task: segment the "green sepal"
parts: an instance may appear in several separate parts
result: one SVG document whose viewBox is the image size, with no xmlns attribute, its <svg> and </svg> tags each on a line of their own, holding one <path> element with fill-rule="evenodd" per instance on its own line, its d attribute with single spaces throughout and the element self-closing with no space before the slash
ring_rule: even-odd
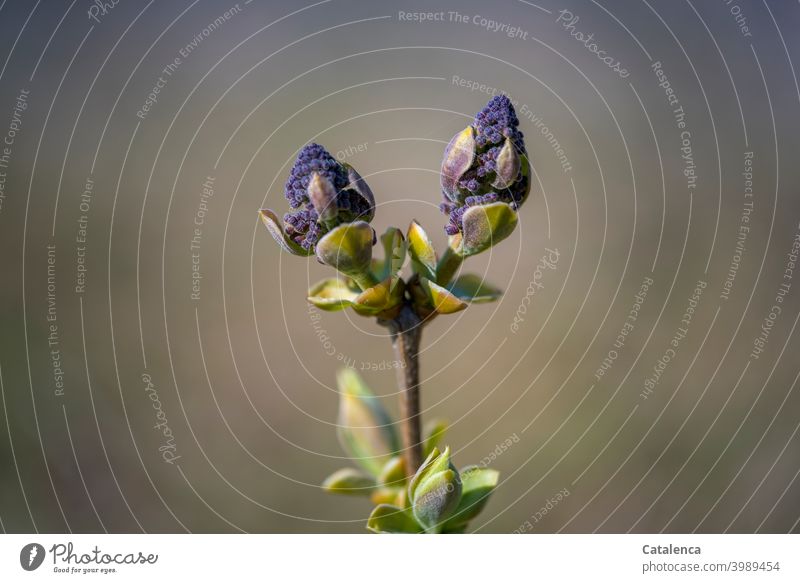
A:
<svg viewBox="0 0 800 583">
<path fill-rule="evenodd" d="M 337 375 L 337 382 L 340 394 L 340 400 L 338 424 L 338 435 L 343 448 L 367 471 L 374 476 L 378 476 L 386 464 L 399 450 L 399 440 L 395 432 L 391 418 L 381 405 L 379 400 L 371 391 L 357 372 L 350 368 L 342 368 Z"/>
<path fill-rule="evenodd" d="M 398 310 L 403 299 L 404 285 L 402 281 L 390 278 L 366 289 L 362 292 L 355 288 L 355 282 L 334 278 L 329 278 L 319 282 L 309 289 L 307 298 L 309 302 L 323 310 L 330 311 L 339 311 L 351 306 L 359 314 L 365 316 L 379 316 L 389 319 L 394 316 L 393 312 Z"/>
<path fill-rule="evenodd" d="M 472 274 L 466 274 L 458 277 L 448 288 L 455 296 L 464 301 L 472 303 L 484 303 L 494 301 L 502 296 L 502 291 L 487 283 L 479 276 Z"/>
<path fill-rule="evenodd" d="M 352 300 L 352 306 L 355 311 L 362 315 L 374 315 L 386 319 L 390 319 L 395 317 L 401 306 L 405 289 L 404 283 L 399 279 L 389 276 L 386 280 L 366 289 Z"/>
<path fill-rule="evenodd" d="M 384 251 L 384 260 L 372 260 L 372 270 L 377 279 L 381 281 L 393 276 L 396 276 L 402 268 L 405 261 L 407 250 L 407 244 L 401 230 L 391 226 L 380 238 Z"/>
<path fill-rule="evenodd" d="M 266 209 L 260 209 L 259 214 L 260 218 L 267 229 L 274 239 L 279 245 L 281 249 L 291 254 L 299 256 L 309 256 L 313 252 L 305 249 L 290 238 L 285 232 L 278 218 L 273 211 Z"/>
<path fill-rule="evenodd" d="M 435 279 L 437 262 L 436 252 L 430 239 L 425 231 L 416 221 L 412 221 L 409 227 L 407 236 L 408 242 L 408 250 L 412 260 L 412 266 L 415 272 L 429 279 Z"/>
<path fill-rule="evenodd" d="M 462 256 L 467 257 L 483 252 L 509 236 L 514 230 L 518 222 L 517 213 L 507 204 L 503 202 L 496 202 L 485 205 L 478 205 L 471 207 L 464 212 L 462 220 L 463 232 L 458 251 Z"/>
<path fill-rule="evenodd" d="M 462 496 L 457 508 L 451 517 L 446 522 L 443 528 L 449 530 L 462 526 L 466 527 L 467 523 L 478 515 L 487 504 L 489 496 L 497 485 L 499 476 L 498 471 L 477 466 L 469 466 L 461 469 Z"/>
<path fill-rule="evenodd" d="M 316 254 L 319 261 L 335 268 L 342 273 L 355 277 L 368 271 L 371 263 L 374 232 L 371 226 L 362 220 L 356 222 L 339 225 L 320 238 L 316 246 Z"/>
<path fill-rule="evenodd" d="M 327 492 L 337 494 L 361 496 L 370 496 L 376 487 L 376 482 L 374 477 L 361 471 L 351 468 L 343 468 L 333 473 L 323 482 L 322 486 Z"/>
<path fill-rule="evenodd" d="M 368 530 L 377 533 L 414 534 L 422 533 L 423 530 L 410 514 L 399 507 L 387 504 L 378 504 L 373 510 L 368 520 L 367 525 Z"/>
<path fill-rule="evenodd" d="M 308 301 L 320 309 L 328 311 L 338 311 L 353 305 L 360 292 L 352 287 L 347 281 L 335 278 L 328 278 L 317 283 L 308 290 Z"/>
<path fill-rule="evenodd" d="M 451 292 L 435 283 L 423 277 L 419 281 L 420 285 L 425 292 L 430 303 L 436 313 L 441 314 L 452 314 L 464 309 L 469 305 Z"/>
<path fill-rule="evenodd" d="M 435 447 L 437 447 L 443 438 L 449 426 L 448 420 L 440 419 L 434 419 L 426 424 L 423 434 L 423 456 L 428 457 Z"/>
</svg>

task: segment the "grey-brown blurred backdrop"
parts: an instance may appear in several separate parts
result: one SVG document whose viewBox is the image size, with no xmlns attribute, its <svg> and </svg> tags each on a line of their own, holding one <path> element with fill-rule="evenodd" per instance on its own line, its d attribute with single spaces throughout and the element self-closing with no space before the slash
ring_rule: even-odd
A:
<svg viewBox="0 0 800 583">
<path fill-rule="evenodd" d="M 370 507 L 361 499 L 330 498 L 317 486 L 327 474 L 348 463 L 335 437 L 335 371 L 345 363 L 360 369 L 391 411 L 397 411 L 391 348 L 383 328 L 348 313 L 318 314 L 306 306 L 305 289 L 331 272 L 321 265 L 282 254 L 256 218 L 262 205 L 284 213 L 283 180 L 299 147 L 316 140 L 364 174 L 379 201 L 376 230 L 420 220 L 440 248 L 445 244 L 437 173 L 444 145 L 495 92 L 507 93 L 516 105 L 535 172 L 534 188 L 513 237 L 465 266 L 506 289 L 503 300 L 436 320 L 426 329 L 422 359 L 424 416 L 451 419 L 450 443 L 458 466 L 485 461 L 501 472 L 501 484 L 474 529 L 480 532 L 713 532 L 797 532 L 800 509 L 798 317 L 800 280 L 795 266 L 800 217 L 797 162 L 800 101 L 796 71 L 800 7 L 796 2 L 634 0 L 369 2 L 175 1 L 8 0 L 0 3 L 0 228 L 2 259 L 0 298 L 0 519 L 4 532 L 93 532 L 362 532 Z"/>
</svg>

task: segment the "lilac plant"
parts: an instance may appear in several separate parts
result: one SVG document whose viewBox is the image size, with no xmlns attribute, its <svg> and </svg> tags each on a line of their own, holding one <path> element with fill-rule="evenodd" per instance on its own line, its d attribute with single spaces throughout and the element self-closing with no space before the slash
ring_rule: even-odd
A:
<svg viewBox="0 0 800 583">
<path fill-rule="evenodd" d="M 387 327 L 398 359 L 398 383 L 400 390 L 400 422 L 395 423 L 357 372 L 345 367 L 337 376 L 340 397 L 338 432 L 342 446 L 360 467 L 339 470 L 325 480 L 322 486 L 331 493 L 369 497 L 375 505 L 366 525 L 370 531 L 384 533 L 461 533 L 485 505 L 498 480 L 498 471 L 471 465 L 458 471 L 452 463 L 449 448 L 439 449 L 448 425 L 439 419 L 422 428 L 420 411 L 419 354 L 422 328 L 436 316 L 457 313 L 472 303 L 491 302 L 502 294 L 477 275 L 459 273 L 464 259 L 487 250 L 510 235 L 517 225 L 517 213 L 530 191 L 530 168 L 519 122 L 511 102 L 505 95 L 492 98 L 469 126 L 454 136 L 445 150 L 441 171 L 442 210 L 447 216 L 448 245 L 440 258 L 423 228 L 413 220 L 405 234 L 392 226 L 380 238 L 384 259 L 372 257 L 378 238 L 370 225 L 375 213 L 375 199 L 368 185 L 351 165 L 340 163 L 318 143 L 301 148 L 285 185 L 285 197 L 291 209 L 280 221 L 272 210 L 260 210 L 261 219 L 283 250 L 298 256 L 315 256 L 319 262 L 335 268 L 341 276 L 325 279 L 310 288 L 307 301 L 325 311 L 350 309 Z M 410 258 L 411 274 L 403 278 L 402 270 Z"/>
</svg>

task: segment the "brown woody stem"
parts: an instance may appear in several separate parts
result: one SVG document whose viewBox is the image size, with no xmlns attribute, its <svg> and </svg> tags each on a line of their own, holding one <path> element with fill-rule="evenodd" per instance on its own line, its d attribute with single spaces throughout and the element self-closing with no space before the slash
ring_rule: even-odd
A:
<svg viewBox="0 0 800 583">
<path fill-rule="evenodd" d="M 412 477 L 421 464 L 422 442 L 420 402 L 419 369 L 418 357 L 422 330 L 422 322 L 412 308 L 405 304 L 395 319 L 388 322 L 393 346 L 398 360 L 403 365 L 397 368 L 397 378 L 400 391 L 400 419 L 403 448 L 403 453 L 407 474 Z"/>
</svg>

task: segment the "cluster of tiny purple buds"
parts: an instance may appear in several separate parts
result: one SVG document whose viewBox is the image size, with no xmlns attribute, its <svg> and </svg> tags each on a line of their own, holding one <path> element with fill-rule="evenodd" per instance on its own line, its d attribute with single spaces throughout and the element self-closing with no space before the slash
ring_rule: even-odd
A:
<svg viewBox="0 0 800 583">
<path fill-rule="evenodd" d="M 463 204 L 452 202 L 445 194 L 445 201 L 440 206 L 442 212 L 449 215 L 449 222 L 444 229 L 448 235 L 454 235 L 462 230 L 462 217 L 467 208 L 499 201 L 508 203 L 516 210 L 522 203 L 528 190 L 528 177 L 521 170 L 516 179 L 508 188 L 499 189 L 492 185 L 497 167 L 497 160 L 507 137 L 519 154 L 527 156 L 522 132 L 518 128 L 519 122 L 512 103 L 506 95 L 500 95 L 492 98 L 482 110 L 478 112 L 472 125 L 475 136 L 475 156 L 472 166 L 458 179 L 458 188 L 462 193 Z"/>
<path fill-rule="evenodd" d="M 444 213 L 449 215 L 449 222 L 445 227 L 445 232 L 449 235 L 455 235 L 461 231 L 463 215 L 469 207 L 488 204 L 499 201 L 499 195 L 493 191 L 484 195 L 469 196 L 465 198 L 464 205 L 460 205 L 447 201 L 441 203 L 440 208 Z"/>
<path fill-rule="evenodd" d="M 346 169 L 321 145 L 312 143 L 301 149 L 286 181 L 284 194 L 292 209 L 299 209 L 285 214 L 284 221 L 287 235 L 306 250 L 313 250 L 315 245 L 326 232 L 325 227 L 318 222 L 319 216 L 309 197 L 308 188 L 312 175 L 316 173 L 330 181 L 336 192 L 337 219 L 339 223 L 351 222 L 367 215 L 371 211 L 369 202 L 356 192 L 346 188 L 349 182 Z"/>
</svg>

